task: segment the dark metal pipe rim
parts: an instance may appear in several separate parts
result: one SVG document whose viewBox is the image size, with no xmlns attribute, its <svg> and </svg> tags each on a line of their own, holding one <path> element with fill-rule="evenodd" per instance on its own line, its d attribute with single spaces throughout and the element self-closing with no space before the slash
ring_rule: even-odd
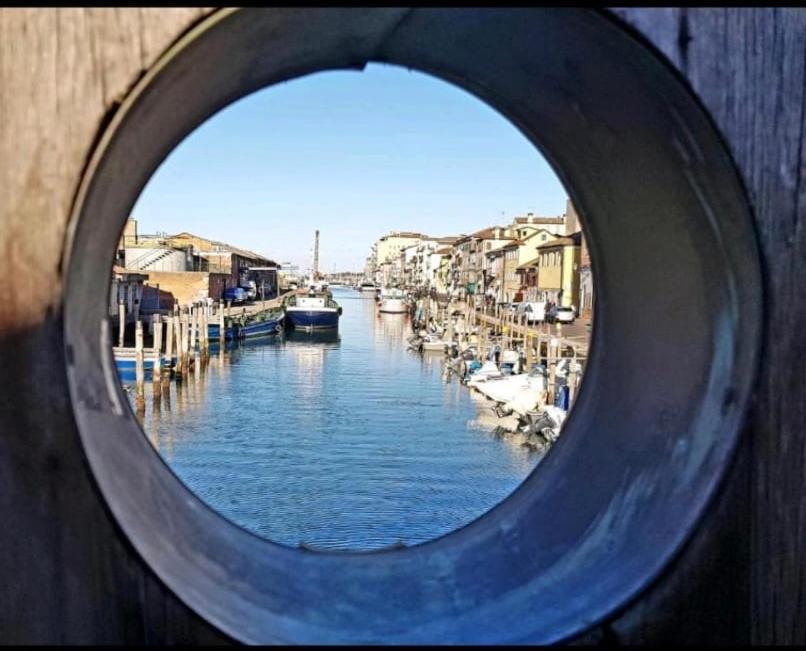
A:
<svg viewBox="0 0 806 651">
<path fill-rule="evenodd" d="M 123 531 L 154 572 L 191 608 L 234 638 L 249 642 L 553 642 L 573 636 L 619 608 L 651 582 L 693 531 L 730 458 L 752 387 L 760 335 L 761 290 L 758 256 L 747 203 L 730 157 L 704 110 L 666 64 L 613 20 L 582 9 L 251 9 L 218 11 L 181 39 L 134 88 L 100 142 L 79 189 L 66 249 L 65 338 L 72 402 L 87 457 L 101 491 Z M 112 253 L 122 225 L 143 186 L 164 157 L 198 124 L 231 102 L 261 87 L 317 71 L 361 67 L 370 61 L 383 61 L 421 70 L 463 87 L 504 114 L 543 152 L 569 190 L 585 224 L 598 289 L 590 358 L 576 405 L 554 450 L 513 494 L 481 518 L 447 536 L 413 548 L 367 554 L 309 553 L 265 541 L 228 522 L 193 496 L 151 448 L 127 406 L 115 376 L 103 327 Z"/>
</svg>

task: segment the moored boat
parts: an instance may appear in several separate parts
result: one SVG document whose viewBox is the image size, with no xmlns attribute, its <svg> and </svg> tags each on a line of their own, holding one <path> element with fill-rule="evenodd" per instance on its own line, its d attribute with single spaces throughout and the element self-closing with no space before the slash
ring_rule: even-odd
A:
<svg viewBox="0 0 806 651">
<path fill-rule="evenodd" d="M 429 334 L 422 338 L 422 349 L 425 351 L 440 351 L 444 352 L 448 343 L 436 335 Z"/>
<path fill-rule="evenodd" d="M 311 288 L 308 292 L 298 293 L 287 298 L 284 303 L 284 311 L 290 327 L 299 330 L 310 331 L 314 330 L 338 328 L 339 318 L 342 312 L 341 306 L 332 298 L 332 294 L 327 290 Z"/>
<path fill-rule="evenodd" d="M 136 349 L 127 347 L 113 347 L 113 354 L 116 368 L 122 380 L 134 380 L 136 371 Z M 143 368 L 146 378 L 151 376 L 154 368 L 154 348 L 143 348 Z M 169 368 L 175 359 L 170 360 L 166 355 L 162 354 L 160 357 L 160 363 L 162 368 Z"/>
<path fill-rule="evenodd" d="M 385 313 L 406 313 L 408 310 L 408 302 L 406 296 L 401 290 L 393 288 L 384 291 L 381 295 L 379 311 Z"/>
<path fill-rule="evenodd" d="M 285 315 L 283 311 L 275 310 L 271 312 L 260 312 L 254 315 L 243 316 L 225 317 L 225 340 L 242 339 L 277 334 L 282 332 Z M 213 342 L 220 339 L 220 323 L 208 323 L 208 338 Z"/>
</svg>

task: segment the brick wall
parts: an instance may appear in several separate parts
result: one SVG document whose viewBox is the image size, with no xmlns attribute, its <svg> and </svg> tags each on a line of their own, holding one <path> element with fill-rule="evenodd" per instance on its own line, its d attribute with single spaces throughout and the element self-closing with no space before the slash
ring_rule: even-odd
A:
<svg viewBox="0 0 806 651">
<path fill-rule="evenodd" d="M 217 301 L 223 292 L 230 278 L 229 274 L 202 272 L 152 272 L 147 272 L 148 278 L 145 284 L 152 287 L 159 286 L 160 292 L 168 292 L 178 300 L 180 305 L 184 305 L 210 297 Z"/>
</svg>

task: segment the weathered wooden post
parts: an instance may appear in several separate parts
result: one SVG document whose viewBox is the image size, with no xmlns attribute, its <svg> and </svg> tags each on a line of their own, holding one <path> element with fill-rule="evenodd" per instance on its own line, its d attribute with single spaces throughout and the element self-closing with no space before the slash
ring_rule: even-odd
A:
<svg viewBox="0 0 806 651">
<path fill-rule="evenodd" d="M 118 347 L 124 347 L 124 340 L 126 320 L 126 307 L 125 302 L 121 300 L 119 303 L 119 326 Z"/>
<path fill-rule="evenodd" d="M 165 350 L 167 361 L 167 369 L 169 373 L 172 367 L 174 333 L 173 316 L 165 316 Z"/>
<path fill-rule="evenodd" d="M 208 315 L 209 307 L 206 301 L 200 313 L 200 328 L 199 332 L 200 340 L 200 349 L 203 356 L 208 355 Z"/>
<path fill-rule="evenodd" d="M 553 336 L 549 341 L 547 362 L 549 371 L 548 394 L 548 400 L 549 404 L 554 404 L 556 385 L 556 369 L 559 351 L 559 340 Z"/>
<path fill-rule="evenodd" d="M 223 347 L 225 340 L 225 316 L 224 303 L 223 299 L 219 301 L 218 313 L 219 321 L 219 342 L 223 349 Z"/>
<path fill-rule="evenodd" d="M 180 378 L 183 372 L 182 364 L 183 360 L 182 349 L 181 324 L 181 316 L 175 313 L 172 318 L 172 322 L 174 334 L 174 343 L 176 358 L 175 372 Z"/>
<path fill-rule="evenodd" d="M 153 364 L 152 379 L 155 385 L 159 384 L 161 379 L 162 359 L 162 336 L 163 326 L 161 317 L 158 313 L 152 316 L 153 326 L 153 351 L 154 359 Z"/>
<path fill-rule="evenodd" d="M 145 408 L 144 385 L 144 364 L 143 333 L 142 322 L 138 319 L 135 323 L 135 372 L 136 394 L 135 404 L 137 412 L 144 412 Z"/>
<path fill-rule="evenodd" d="M 513 334 L 514 315 L 510 309 L 508 309 L 505 314 L 506 330 L 506 345 L 505 349 L 509 350 L 512 348 Z"/>
<path fill-rule="evenodd" d="M 193 359 L 196 348 L 196 335 L 198 324 L 198 306 L 194 303 L 190 305 L 189 326 L 189 338 L 188 351 L 191 358 Z"/>
<path fill-rule="evenodd" d="M 188 357 L 189 343 L 189 318 L 187 312 L 184 312 L 180 317 L 180 356 L 181 360 L 180 367 L 180 375 L 184 379 L 189 370 L 189 361 Z"/>
</svg>

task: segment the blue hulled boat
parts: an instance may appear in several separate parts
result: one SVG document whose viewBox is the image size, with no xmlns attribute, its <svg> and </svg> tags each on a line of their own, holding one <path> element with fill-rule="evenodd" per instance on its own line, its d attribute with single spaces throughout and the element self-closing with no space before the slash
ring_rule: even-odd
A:
<svg viewBox="0 0 806 651">
<path fill-rule="evenodd" d="M 123 381 L 134 381 L 136 378 L 136 354 L 134 348 L 125 348 L 113 347 L 113 352 L 115 364 L 118 374 Z M 150 348 L 143 348 L 143 364 L 144 378 L 149 379 L 153 373 L 154 361 L 154 351 Z M 161 364 L 162 368 L 170 368 L 175 362 L 175 358 L 169 360 L 167 356 L 163 354 L 161 357 Z"/>
<path fill-rule="evenodd" d="M 225 319 L 225 340 L 242 339 L 277 334 L 283 331 L 283 323 L 286 315 L 281 311 L 270 313 L 261 313 L 252 317 L 232 317 Z M 208 336 L 211 341 L 217 341 L 220 337 L 220 324 L 208 323 Z"/>
<path fill-rule="evenodd" d="M 311 288 L 308 292 L 296 294 L 286 299 L 284 306 L 285 314 L 291 327 L 298 330 L 308 331 L 338 328 L 339 318 L 343 309 L 334 301 L 330 292 L 326 290 Z"/>
</svg>

